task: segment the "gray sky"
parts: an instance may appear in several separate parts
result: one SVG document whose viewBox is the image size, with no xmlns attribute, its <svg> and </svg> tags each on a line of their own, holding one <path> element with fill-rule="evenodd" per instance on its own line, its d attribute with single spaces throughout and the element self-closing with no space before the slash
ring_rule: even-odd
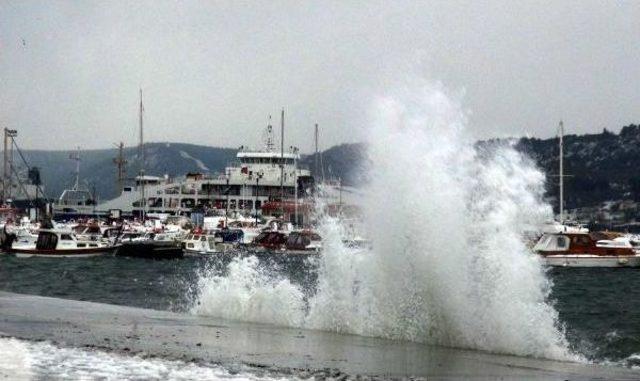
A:
<svg viewBox="0 0 640 381">
<path fill-rule="evenodd" d="M 78 144 L 85 148 L 107 147 L 122 140 L 129 145 L 136 143 L 138 87 L 144 88 L 146 140 L 184 142 L 235 147 L 245 144 L 257 145 L 269 114 L 276 116 L 283 105 L 287 111 L 288 143 L 311 150 L 313 123 L 320 122 L 323 146 L 363 139 L 374 98 L 403 83 L 421 79 L 440 81 L 455 93 L 464 93 L 463 106 L 470 111 L 470 129 L 476 138 L 525 135 L 552 137 L 559 119 L 564 118 L 568 133 L 598 132 L 604 127 L 617 131 L 622 125 L 640 122 L 640 2 L 570 1 L 497 2 L 411 1 L 360 2 L 293 1 L 207 2 L 173 1 L 0 1 L 0 125 L 18 129 L 22 147 L 68 149 Z"/>
</svg>

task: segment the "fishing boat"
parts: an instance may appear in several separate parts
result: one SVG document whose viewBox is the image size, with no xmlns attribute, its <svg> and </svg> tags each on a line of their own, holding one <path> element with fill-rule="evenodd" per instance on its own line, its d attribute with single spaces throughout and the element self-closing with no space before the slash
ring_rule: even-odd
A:
<svg viewBox="0 0 640 381">
<path fill-rule="evenodd" d="M 109 254 L 114 252 L 117 246 L 112 245 L 107 242 L 101 241 L 93 241 L 79 240 L 73 231 L 50 229 L 41 229 L 38 233 L 38 237 L 34 244 L 16 242 L 6 251 L 14 254 L 18 257 L 89 257 Z"/>
<path fill-rule="evenodd" d="M 634 247 L 628 237 L 615 233 L 593 232 L 595 233 L 550 233 L 544 234 L 532 249 L 540 255 L 544 263 L 549 266 L 574 267 L 640 267 L 640 254 Z"/>
</svg>

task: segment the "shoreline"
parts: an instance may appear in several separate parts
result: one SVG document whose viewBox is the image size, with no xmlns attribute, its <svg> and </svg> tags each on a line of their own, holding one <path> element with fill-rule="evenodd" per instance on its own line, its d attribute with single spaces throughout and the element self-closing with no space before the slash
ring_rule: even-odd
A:
<svg viewBox="0 0 640 381">
<path fill-rule="evenodd" d="M 48 341 L 57 346 L 109 351 L 124 354 L 200 363 L 218 364 L 227 367 L 246 366 L 263 372 L 267 370 L 281 376 L 291 375 L 301 377 L 324 376 L 423 377 L 442 379 L 475 378 L 532 379 L 640 379 L 640 371 L 621 367 L 555 361 L 432 346 L 416 343 L 251 323 L 232 321 L 216 318 L 115 305 L 0 292 L 0 336 L 32 341 Z"/>
</svg>

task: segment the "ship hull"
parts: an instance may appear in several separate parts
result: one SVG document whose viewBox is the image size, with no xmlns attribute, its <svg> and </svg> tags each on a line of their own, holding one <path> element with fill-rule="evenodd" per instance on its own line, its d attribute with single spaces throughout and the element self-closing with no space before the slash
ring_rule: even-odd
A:
<svg viewBox="0 0 640 381">
<path fill-rule="evenodd" d="M 22 249 L 16 248 L 7 250 L 7 252 L 13 254 L 17 257 L 23 258 L 32 257 L 68 258 L 82 258 L 98 256 L 111 254 L 115 251 L 116 247 L 103 247 L 101 248 L 71 249 L 65 250 L 60 250 L 54 249 L 50 250 L 34 249 Z"/>
<path fill-rule="evenodd" d="M 183 256 L 182 248 L 177 243 L 169 242 L 164 242 L 153 241 L 149 242 L 128 242 L 124 243 L 116 250 L 115 255 L 118 256 L 154 259 L 171 259 L 182 258 Z"/>
<path fill-rule="evenodd" d="M 605 267 L 609 268 L 622 267 L 640 267 L 640 256 L 608 256 L 586 255 L 552 255 L 548 256 L 544 256 L 543 261 L 547 266 L 560 267 Z"/>
</svg>

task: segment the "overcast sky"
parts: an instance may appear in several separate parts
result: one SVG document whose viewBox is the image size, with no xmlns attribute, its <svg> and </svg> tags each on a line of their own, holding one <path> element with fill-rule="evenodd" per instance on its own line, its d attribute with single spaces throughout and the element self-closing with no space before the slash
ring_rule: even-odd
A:
<svg viewBox="0 0 640 381">
<path fill-rule="evenodd" d="M 558 120 L 563 117 L 568 133 L 596 132 L 605 127 L 617 131 L 622 125 L 640 122 L 640 2 L 571 1 L 507 1 L 503 2 L 405 1 L 253 1 L 249 2 L 131 1 L 0 1 L 0 126 L 18 129 L 21 146 L 31 148 L 69 149 L 78 144 L 84 148 L 104 148 L 123 140 L 128 146 L 137 143 L 138 88 L 144 91 L 146 138 L 150 141 L 186 142 L 222 146 L 257 145 L 269 114 L 276 116 L 284 105 L 289 142 L 308 152 L 312 146 L 313 123 L 320 123 L 323 146 L 363 139 L 374 99 L 400 84 L 419 80 L 440 81 L 454 93 L 464 93 L 462 103 L 470 113 L 470 130 L 476 138 L 529 135 L 548 137 L 554 135 Z"/>
</svg>

